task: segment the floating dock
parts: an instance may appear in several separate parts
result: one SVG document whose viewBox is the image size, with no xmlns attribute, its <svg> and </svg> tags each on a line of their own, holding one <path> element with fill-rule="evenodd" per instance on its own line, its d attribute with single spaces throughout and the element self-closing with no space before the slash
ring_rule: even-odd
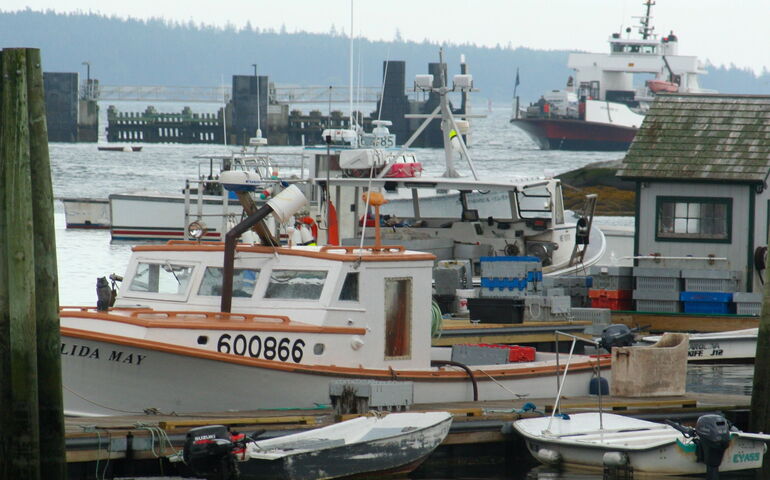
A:
<svg viewBox="0 0 770 480">
<path fill-rule="evenodd" d="M 330 408 L 319 407 L 311 410 L 263 410 L 236 412 L 212 412 L 187 415 L 149 413 L 145 415 L 102 417 L 66 417 L 66 444 L 69 479 L 85 479 L 133 475 L 182 475 L 190 473 L 182 462 L 171 463 L 167 458 L 181 451 L 188 429 L 205 425 L 222 424 L 245 433 L 265 429 L 262 439 L 319 427 L 351 418 L 356 415 L 338 415 Z M 416 476 L 435 476 L 460 471 L 465 467 L 473 471 L 506 472 L 513 468 L 531 467 L 537 464 L 529 455 L 521 439 L 511 432 L 509 423 L 520 418 L 550 414 L 555 399 L 531 399 L 525 397 L 510 401 L 453 403 L 449 404 L 413 405 L 410 411 L 447 410 L 455 416 L 450 433 L 442 444 L 420 468 Z M 652 419 L 668 418 L 688 422 L 705 413 L 721 412 L 739 427 L 745 428 L 750 396 L 690 393 L 679 397 L 629 398 L 602 396 L 603 411 Z M 561 413 L 597 410 L 597 396 L 562 398 Z M 527 402 L 535 405 L 535 411 L 525 410 Z"/>
</svg>

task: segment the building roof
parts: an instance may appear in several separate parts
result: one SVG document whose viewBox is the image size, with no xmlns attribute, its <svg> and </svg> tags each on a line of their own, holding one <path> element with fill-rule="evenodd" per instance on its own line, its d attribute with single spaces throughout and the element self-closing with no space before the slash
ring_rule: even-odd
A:
<svg viewBox="0 0 770 480">
<path fill-rule="evenodd" d="M 669 94 L 657 96 L 638 131 L 617 175 L 629 179 L 657 179 L 750 182 L 764 182 L 770 172 L 770 96 L 706 94 Z"/>
</svg>

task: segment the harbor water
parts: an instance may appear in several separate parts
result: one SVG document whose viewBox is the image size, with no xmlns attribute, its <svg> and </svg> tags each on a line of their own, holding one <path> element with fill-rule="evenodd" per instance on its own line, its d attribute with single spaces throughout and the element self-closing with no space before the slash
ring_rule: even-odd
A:
<svg viewBox="0 0 770 480">
<path fill-rule="evenodd" d="M 94 144 L 54 144 L 49 145 L 53 175 L 54 193 L 57 198 L 70 197 L 107 198 L 109 194 L 143 190 L 150 190 L 168 193 L 181 191 L 186 179 L 198 175 L 196 155 L 229 153 L 238 147 L 218 145 L 191 145 L 145 144 L 141 152 L 99 152 Z M 487 117 L 473 120 L 470 151 L 480 177 L 497 179 L 527 176 L 556 175 L 594 162 L 621 159 L 623 152 L 585 152 L 541 151 L 523 133 L 508 123 L 511 107 L 502 105 L 491 110 L 477 108 L 474 113 L 485 112 Z M 123 275 L 133 245 L 126 243 L 111 243 L 108 230 L 66 230 L 63 206 L 57 200 L 55 213 L 60 297 L 60 305 L 96 305 L 96 279 L 113 273 Z M 744 365 L 719 365 L 715 366 L 690 366 L 688 373 L 688 390 L 700 392 L 750 395 L 753 367 Z M 559 472 L 536 466 L 533 462 L 505 471 L 460 471 L 459 476 L 477 478 L 507 478 L 521 480 L 599 480 L 602 475 Z M 444 170 L 444 152 L 436 149 L 415 149 L 416 155 L 423 164 L 427 174 L 441 174 Z M 599 218 L 598 224 L 633 226 L 633 218 Z M 299 153 L 302 147 L 268 147 L 270 152 Z M 128 111 L 142 111 L 147 105 L 126 104 L 119 107 Z M 160 111 L 178 111 L 183 106 L 176 104 L 158 106 Z M 464 175 L 471 175 L 468 166 L 458 161 L 458 170 Z M 287 170 L 280 175 L 296 175 L 299 171 Z M 99 109 L 104 113 L 108 105 L 102 104 Z M 102 114 L 101 126 L 107 121 Z"/>
</svg>

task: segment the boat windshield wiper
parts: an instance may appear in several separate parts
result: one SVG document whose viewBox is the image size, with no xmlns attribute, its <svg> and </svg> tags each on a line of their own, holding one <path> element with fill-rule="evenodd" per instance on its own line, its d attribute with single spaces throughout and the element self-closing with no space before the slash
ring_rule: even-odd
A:
<svg viewBox="0 0 770 480">
<path fill-rule="evenodd" d="M 175 272 L 173 267 L 168 260 L 164 264 L 164 268 L 173 275 L 179 285 L 181 285 L 181 282 Z"/>
</svg>

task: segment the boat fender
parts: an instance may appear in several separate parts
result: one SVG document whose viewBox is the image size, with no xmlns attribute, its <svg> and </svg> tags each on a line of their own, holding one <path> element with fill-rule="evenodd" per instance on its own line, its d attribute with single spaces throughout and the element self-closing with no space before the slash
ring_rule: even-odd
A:
<svg viewBox="0 0 770 480">
<path fill-rule="evenodd" d="M 541 448 L 535 453 L 535 457 L 541 462 L 547 465 L 558 465 L 562 460 L 561 454 L 557 451 L 546 448 Z"/>
<path fill-rule="evenodd" d="M 763 273 L 766 268 L 767 260 L 767 246 L 760 246 L 755 249 L 754 256 L 754 266 L 756 270 L 761 284 L 764 285 Z"/>
<path fill-rule="evenodd" d="M 627 465 L 628 461 L 628 458 L 626 454 L 622 452 L 606 452 L 603 456 L 603 465 L 609 467 L 619 467 Z"/>
</svg>

